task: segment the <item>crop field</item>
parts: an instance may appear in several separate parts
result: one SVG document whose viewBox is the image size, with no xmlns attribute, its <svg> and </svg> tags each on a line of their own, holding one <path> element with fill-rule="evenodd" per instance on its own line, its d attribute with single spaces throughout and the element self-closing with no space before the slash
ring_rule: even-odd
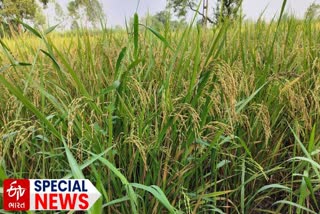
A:
<svg viewBox="0 0 320 214">
<path fill-rule="evenodd" d="M 137 13 L 128 31 L 105 29 L 98 31 L 80 30 L 61 34 L 51 28 L 46 31 L 37 30 L 23 23 L 26 32 L 21 35 L 6 36 L 0 40 L 0 181 L 10 178 L 88 178 L 103 195 L 89 212 L 100 213 L 320 213 L 320 34 L 319 23 L 285 16 L 269 23 L 259 20 L 255 23 L 241 20 L 227 21 L 217 27 L 205 28 L 193 25 L 173 31 L 169 24 L 158 31 L 140 24 Z"/>
</svg>

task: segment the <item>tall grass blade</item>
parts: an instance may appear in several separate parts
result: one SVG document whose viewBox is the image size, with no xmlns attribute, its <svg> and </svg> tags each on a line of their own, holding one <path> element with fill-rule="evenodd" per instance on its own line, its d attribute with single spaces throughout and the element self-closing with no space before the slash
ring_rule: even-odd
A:
<svg viewBox="0 0 320 214">
<path fill-rule="evenodd" d="M 134 56 L 137 61 L 138 56 L 139 42 L 139 18 L 137 13 L 135 13 L 134 16 L 134 33 L 133 31 L 134 35 Z"/>
<path fill-rule="evenodd" d="M 63 141 L 64 147 L 69 164 L 70 167 L 74 178 L 77 179 L 85 179 L 84 175 L 83 175 L 82 171 L 73 155 L 72 154 L 65 141 Z"/>
<path fill-rule="evenodd" d="M 167 208 L 170 213 L 180 213 L 179 211 L 172 206 L 161 189 L 157 186 L 154 185 L 150 186 L 151 187 L 136 183 L 131 183 L 132 186 L 137 188 L 142 189 L 150 193 L 156 198 Z"/>
</svg>

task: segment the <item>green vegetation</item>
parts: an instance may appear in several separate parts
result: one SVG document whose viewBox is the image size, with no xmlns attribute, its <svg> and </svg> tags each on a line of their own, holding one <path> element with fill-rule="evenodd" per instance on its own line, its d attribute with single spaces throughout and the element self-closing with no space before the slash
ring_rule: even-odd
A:
<svg viewBox="0 0 320 214">
<path fill-rule="evenodd" d="M 21 32 L 22 28 L 18 23 L 18 21 L 27 20 L 32 20 L 36 26 L 41 26 L 45 24 L 45 18 L 42 12 L 42 8 L 40 6 L 36 1 L 32 0 L 18 0 L 20 1 L 12 0 L 0 0 L 0 35 L 1 37 L 5 34 L 11 33 L 13 31 L 17 31 Z M 42 6 L 46 6 L 49 0 L 40 0 Z"/>
<path fill-rule="evenodd" d="M 83 23 L 89 23 L 92 27 L 96 28 L 100 22 L 100 21 L 105 19 L 102 4 L 99 0 L 69 0 L 66 8 L 64 8 L 60 5 L 58 1 L 54 0 L 37 0 L 39 1 L 31 0 L 0 0 L 0 37 L 3 37 L 4 34 L 8 35 L 13 34 L 17 32 L 22 33 L 23 29 L 19 23 L 19 22 L 24 21 L 30 23 L 38 28 L 43 28 L 46 24 L 46 18 L 42 9 L 50 8 L 55 11 L 49 15 L 54 15 L 54 20 L 62 25 L 68 25 L 68 19 L 71 23 L 71 28 L 74 30 L 78 29 Z M 65 30 L 64 26 L 61 28 Z"/>
<path fill-rule="evenodd" d="M 290 17 L 267 23 L 260 20 L 256 23 L 243 22 L 240 17 L 234 22 L 227 21 L 211 29 L 190 26 L 180 30 L 171 31 L 168 24 L 160 32 L 139 24 L 139 16 L 135 14 L 132 33 L 105 29 L 98 33 L 80 30 L 64 34 L 53 33 L 53 28 L 40 32 L 23 23 L 28 32 L 22 35 L 1 39 L 0 73 L 0 180 L 10 177 L 19 178 L 89 178 L 103 194 L 90 213 L 316 213 L 320 212 L 320 164 L 320 73 L 319 49 L 320 39 L 319 24 L 313 20 L 300 21 Z"/>
<path fill-rule="evenodd" d="M 72 28 L 75 29 L 79 27 L 79 20 L 83 19 L 95 26 L 99 21 L 104 19 L 104 15 L 101 2 L 98 0 L 72 0 L 70 1 L 69 1 L 67 9 L 68 9 L 69 15 L 72 19 Z M 64 12 L 60 9 L 59 8 L 59 4 L 55 0 L 55 4 L 56 14 L 62 13 Z M 83 11 L 82 13 L 80 12 Z"/>
<path fill-rule="evenodd" d="M 308 19 L 318 19 L 319 21 L 320 15 L 319 16 L 320 8 L 320 4 L 316 4 L 315 2 L 311 4 L 307 9 L 307 10 L 305 14 L 305 18 Z"/>
<path fill-rule="evenodd" d="M 236 19 L 238 15 L 238 10 L 242 3 L 242 0 L 216 0 L 215 5 L 213 16 L 215 17 L 211 17 L 209 10 L 211 9 L 212 5 L 211 6 L 212 0 L 209 5 L 209 0 L 198 1 L 194 0 L 168 0 L 168 4 L 169 8 L 173 8 L 173 9 L 177 16 L 186 16 L 187 12 L 191 10 L 192 11 L 197 13 L 202 18 L 201 21 L 204 26 L 207 26 L 207 23 L 214 24 L 218 24 L 223 22 L 227 19 Z M 199 11 L 200 3 L 202 4 L 202 11 Z"/>
</svg>

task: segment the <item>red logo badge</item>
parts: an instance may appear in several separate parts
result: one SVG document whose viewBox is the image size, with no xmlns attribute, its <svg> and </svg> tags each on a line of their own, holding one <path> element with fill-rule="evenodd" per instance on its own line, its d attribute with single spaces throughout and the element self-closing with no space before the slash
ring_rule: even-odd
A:
<svg viewBox="0 0 320 214">
<path fill-rule="evenodd" d="M 3 185 L 3 206 L 4 210 L 12 210 L 16 211 L 29 210 L 30 204 L 30 183 L 28 179 L 5 179 Z"/>
</svg>

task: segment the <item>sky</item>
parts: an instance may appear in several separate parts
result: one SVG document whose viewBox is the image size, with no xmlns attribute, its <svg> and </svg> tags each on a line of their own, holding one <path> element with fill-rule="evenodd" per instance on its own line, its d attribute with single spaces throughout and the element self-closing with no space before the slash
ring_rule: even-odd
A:
<svg viewBox="0 0 320 214">
<path fill-rule="evenodd" d="M 124 26 L 126 16 L 129 20 L 135 12 L 138 4 L 138 0 L 99 0 L 102 2 L 103 8 L 107 18 L 107 22 L 108 26 L 115 26 L 117 25 Z M 247 20 L 248 19 L 256 20 L 260 16 L 261 12 L 265 9 L 264 18 L 267 20 L 273 19 L 272 18 L 281 11 L 282 0 L 243 0 L 243 12 L 246 16 Z M 138 11 L 139 16 L 142 17 L 148 13 L 153 14 L 162 10 L 166 8 L 166 0 L 140 0 Z M 314 2 L 320 4 L 320 0 L 287 0 L 287 11 L 294 13 L 298 17 L 303 17 L 304 14 L 308 6 Z M 67 5 L 68 0 L 57 0 L 63 6 Z M 208 0 L 210 1 L 214 3 L 214 0 Z"/>
</svg>

